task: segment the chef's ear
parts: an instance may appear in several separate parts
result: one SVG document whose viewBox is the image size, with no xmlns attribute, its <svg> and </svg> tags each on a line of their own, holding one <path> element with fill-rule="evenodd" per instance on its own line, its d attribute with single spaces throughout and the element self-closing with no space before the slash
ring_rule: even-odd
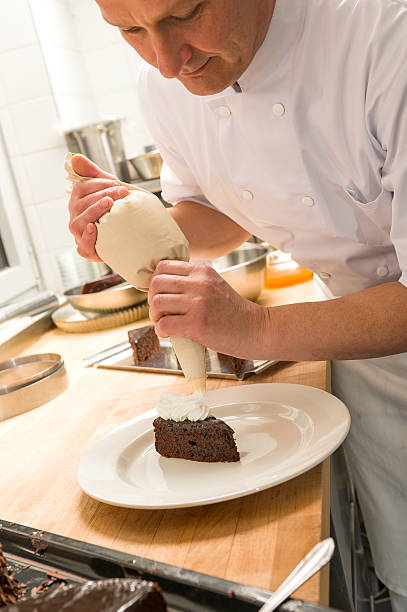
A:
<svg viewBox="0 0 407 612">
<path fill-rule="evenodd" d="M 84 177 L 95 178 L 106 178 L 115 180 L 119 180 L 114 175 L 106 172 L 85 156 L 81 154 L 75 154 L 72 158 L 71 162 L 73 170 L 79 175 Z"/>
</svg>

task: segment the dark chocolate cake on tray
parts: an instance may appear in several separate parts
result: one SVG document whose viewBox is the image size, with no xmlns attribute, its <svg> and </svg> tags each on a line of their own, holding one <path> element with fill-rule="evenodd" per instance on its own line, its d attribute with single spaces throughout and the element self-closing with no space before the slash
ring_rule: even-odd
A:
<svg viewBox="0 0 407 612">
<path fill-rule="evenodd" d="M 5 608 L 4 612 L 117 612 L 122 609 L 128 612 L 167 612 L 167 607 L 160 588 L 156 583 L 140 579 L 126 578 L 114 578 L 104 580 L 90 581 L 80 584 L 73 584 L 56 588 L 48 592 L 21 600 Z"/>
<path fill-rule="evenodd" d="M 136 365 L 140 365 L 152 355 L 159 351 L 160 347 L 159 339 L 156 333 L 153 324 L 147 328 L 145 327 L 133 329 L 128 331 L 128 338 L 133 351 L 133 355 Z"/>
<path fill-rule="evenodd" d="M 30 596 L 26 596 L 27 586 L 16 579 L 2 552 L 2 545 L 0 541 L 0 609 L 6 612 L 115 612 L 124 609 L 128 612 L 167 612 L 167 607 L 161 590 L 157 583 L 137 578 L 114 578 L 102 580 L 91 580 L 83 583 L 66 585 L 60 584 L 48 590 L 49 586 L 54 581 L 48 580 L 38 588 L 36 593 L 33 588 Z"/>
<path fill-rule="evenodd" d="M 15 577 L 13 571 L 9 569 L 5 558 L 2 551 L 2 545 L 0 541 L 0 608 L 15 603 L 19 597 L 23 595 L 25 591 L 25 585 L 22 585 Z"/>
<path fill-rule="evenodd" d="M 218 353 L 218 357 L 221 364 L 223 364 L 230 370 L 239 374 L 243 371 L 249 362 L 248 360 L 241 358 L 236 357 L 221 353 Z"/>
</svg>

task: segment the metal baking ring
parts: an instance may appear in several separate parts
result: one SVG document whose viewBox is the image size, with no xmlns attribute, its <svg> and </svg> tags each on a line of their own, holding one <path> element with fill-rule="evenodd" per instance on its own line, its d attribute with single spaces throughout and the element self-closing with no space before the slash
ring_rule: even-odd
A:
<svg viewBox="0 0 407 612">
<path fill-rule="evenodd" d="M 30 355 L 4 361 L 0 363 L 0 421 L 35 408 L 53 399 L 68 387 L 68 379 L 63 360 L 59 354 L 53 353 L 44 353 L 42 354 Z"/>
<path fill-rule="evenodd" d="M 6 394 L 33 383 L 45 377 L 50 375 L 58 369 L 63 363 L 60 355 L 55 353 L 44 353 L 14 358 L 0 362 L 0 395 Z M 12 384 L 3 384 L 2 379 L 8 375 Z M 30 374 L 26 373 L 29 371 L 33 372 Z M 25 375 L 23 372 L 25 369 Z M 19 378 L 23 374 L 23 376 Z"/>
</svg>

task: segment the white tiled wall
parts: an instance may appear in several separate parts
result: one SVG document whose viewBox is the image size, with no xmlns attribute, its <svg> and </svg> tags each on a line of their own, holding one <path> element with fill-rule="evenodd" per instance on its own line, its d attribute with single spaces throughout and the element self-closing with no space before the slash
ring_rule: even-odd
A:
<svg viewBox="0 0 407 612">
<path fill-rule="evenodd" d="M 59 117 L 54 97 L 50 95 L 47 96 L 35 98 L 11 106 L 9 110 L 11 119 L 12 127 L 16 138 L 15 145 L 16 149 L 22 153 L 27 154 L 45 150 L 52 149 L 61 145 L 61 136 L 58 130 L 59 122 Z"/>
<path fill-rule="evenodd" d="M 106 23 L 102 18 L 97 4 L 92 0 L 67 0 L 71 7 L 78 42 L 86 68 L 90 85 L 95 102 L 98 117 L 112 115 L 121 118 L 123 126 L 122 131 L 126 156 L 130 158 L 143 152 L 144 145 L 152 144 L 152 140 L 144 121 L 137 100 L 136 82 L 141 60 L 135 51 L 124 42 L 117 29 Z"/>
<path fill-rule="evenodd" d="M 126 46 L 116 29 L 103 22 L 94 0 L 13 0 L 13 2 L 0 2 L 0 124 L 15 177 L 33 245 L 39 263 L 45 287 L 62 290 L 62 281 L 56 263 L 57 256 L 67 250 L 75 251 L 74 241 L 67 228 L 68 217 L 65 175 L 62 164 L 67 149 L 62 130 L 82 126 L 99 120 L 105 116 L 116 116 L 122 119 L 125 148 L 128 158 L 138 154 L 152 141 L 138 107 L 136 91 L 136 78 L 141 61 L 135 52 Z"/>
<path fill-rule="evenodd" d="M 0 53 L 6 52 L 12 49 L 20 47 L 37 42 L 37 37 L 28 2 L 28 0 L 13 0 L 13 2 L 0 2 L 0 22 L 1 26 L 0 47 Z"/>
<path fill-rule="evenodd" d="M 20 202 L 17 198 L 13 205 L 17 207 L 22 206 L 33 246 L 38 258 L 43 255 L 44 265 L 40 268 L 44 281 L 43 286 L 58 287 L 58 279 L 52 261 L 52 251 L 48 247 L 44 237 L 55 232 L 60 236 L 66 207 L 64 192 L 65 188 L 62 172 L 58 172 L 59 181 L 56 177 L 56 170 L 62 163 L 65 152 L 64 140 L 57 128 L 60 120 L 42 50 L 28 0 L 16 0 L 12 3 L 0 3 L 0 123 L 9 157 L 18 189 Z M 47 200 L 54 200 L 59 198 L 58 205 L 61 217 L 61 223 L 55 221 L 55 215 L 50 221 L 38 218 L 38 212 Z M 65 235 L 58 244 L 58 248 L 72 248 L 73 240 Z M 30 245 L 26 244 L 27 251 Z"/>
</svg>

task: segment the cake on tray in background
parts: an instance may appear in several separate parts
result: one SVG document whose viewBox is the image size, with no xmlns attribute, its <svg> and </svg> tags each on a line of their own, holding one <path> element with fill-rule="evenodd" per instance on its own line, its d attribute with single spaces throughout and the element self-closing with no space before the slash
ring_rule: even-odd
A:
<svg viewBox="0 0 407 612">
<path fill-rule="evenodd" d="M 125 282 L 125 279 L 118 274 L 110 274 L 93 281 L 88 282 L 83 284 L 81 292 L 83 294 L 96 293 Z"/>
<path fill-rule="evenodd" d="M 159 339 L 156 333 L 153 324 L 147 328 L 145 327 L 133 329 L 128 331 L 128 338 L 133 350 L 133 355 L 136 365 L 142 365 L 147 358 L 159 351 L 160 347 Z"/>
<path fill-rule="evenodd" d="M 247 365 L 248 360 L 241 358 L 235 357 L 222 353 L 218 353 L 218 357 L 221 364 L 225 365 L 228 369 L 237 374 L 241 373 Z"/>
<path fill-rule="evenodd" d="M 127 332 L 129 341 L 133 350 L 134 361 L 136 365 L 142 365 L 148 358 L 156 353 L 160 350 L 160 342 L 153 325 L 132 329 Z M 248 364 L 248 360 L 220 353 L 217 353 L 220 364 L 224 366 L 228 370 L 233 373 L 240 374 Z"/>
</svg>

